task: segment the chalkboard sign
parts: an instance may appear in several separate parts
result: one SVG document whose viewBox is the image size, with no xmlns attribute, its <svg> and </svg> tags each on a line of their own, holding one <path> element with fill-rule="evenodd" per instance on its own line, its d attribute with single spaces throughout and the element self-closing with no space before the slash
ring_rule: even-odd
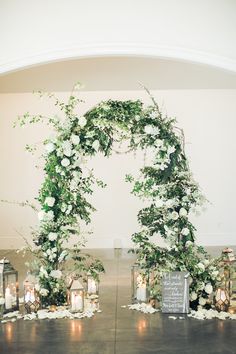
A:
<svg viewBox="0 0 236 354">
<path fill-rule="evenodd" d="M 164 273 L 162 280 L 162 313 L 189 313 L 189 272 L 182 272 L 176 271 L 172 272 Z"/>
</svg>

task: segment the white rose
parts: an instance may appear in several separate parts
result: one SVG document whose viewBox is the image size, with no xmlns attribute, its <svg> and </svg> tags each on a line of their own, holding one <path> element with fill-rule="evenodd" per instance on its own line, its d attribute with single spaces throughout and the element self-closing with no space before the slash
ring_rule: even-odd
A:
<svg viewBox="0 0 236 354">
<path fill-rule="evenodd" d="M 52 210 L 51 210 L 47 212 L 46 215 L 46 220 L 48 221 L 52 221 L 54 218 L 54 214 Z"/>
<path fill-rule="evenodd" d="M 213 287 L 212 287 L 211 283 L 207 283 L 204 289 L 206 293 L 210 295 L 213 291 Z"/>
<path fill-rule="evenodd" d="M 182 217 L 184 217 L 188 215 L 187 210 L 185 208 L 181 208 L 179 212 L 179 215 Z"/>
<path fill-rule="evenodd" d="M 71 137 L 71 140 L 74 145 L 78 145 L 80 142 L 80 137 L 77 135 L 73 134 Z"/>
<path fill-rule="evenodd" d="M 160 134 L 158 133 L 160 132 L 158 127 L 153 127 L 152 129 L 152 133 L 150 134 L 156 135 Z"/>
<path fill-rule="evenodd" d="M 205 283 L 204 282 L 200 282 L 198 285 L 198 289 L 202 291 L 205 287 Z"/>
<path fill-rule="evenodd" d="M 95 140 L 92 145 L 93 149 L 97 151 L 98 151 L 98 150 L 100 146 L 100 144 L 98 140 Z"/>
<path fill-rule="evenodd" d="M 53 207 L 53 206 L 55 202 L 55 198 L 53 197 L 46 197 L 45 201 L 45 205 L 46 203 L 49 207 Z"/>
<path fill-rule="evenodd" d="M 66 158 L 65 158 L 61 161 L 61 165 L 64 167 L 68 167 L 70 164 L 70 160 Z"/>
<path fill-rule="evenodd" d="M 192 292 L 190 295 L 190 297 L 191 301 L 195 301 L 197 298 L 197 293 L 196 292 Z"/>
<path fill-rule="evenodd" d="M 190 247 L 194 244 L 193 243 L 192 241 L 188 241 L 185 243 L 185 247 L 189 248 Z"/>
<path fill-rule="evenodd" d="M 187 228 L 183 228 L 181 232 L 182 235 L 187 236 L 189 233 L 189 229 Z"/>
<path fill-rule="evenodd" d="M 144 128 L 145 133 L 148 134 L 152 134 L 153 128 L 151 125 L 146 125 Z"/>
<path fill-rule="evenodd" d="M 179 216 L 179 214 L 175 211 L 174 210 L 171 214 L 171 218 L 174 220 L 177 220 Z"/>
<path fill-rule="evenodd" d="M 47 295 L 49 291 L 47 289 L 43 288 L 41 289 L 40 290 L 40 294 L 43 296 L 47 296 Z"/>
<path fill-rule="evenodd" d="M 203 271 L 205 270 L 205 267 L 203 263 L 199 262 L 197 265 L 198 268 Z"/>
<path fill-rule="evenodd" d="M 87 123 L 87 121 L 85 117 L 83 116 L 81 117 L 79 117 L 78 122 L 79 125 L 82 129 Z"/>
<path fill-rule="evenodd" d="M 51 241 L 55 241 L 56 240 L 58 235 L 56 234 L 58 233 L 50 232 L 48 236 L 48 239 Z"/>
<path fill-rule="evenodd" d="M 167 150 L 167 152 L 169 155 L 173 153 L 174 151 L 175 153 L 175 149 L 176 150 L 174 146 L 169 146 Z"/>
<path fill-rule="evenodd" d="M 43 221 L 45 217 L 45 213 L 46 215 L 45 211 L 41 210 L 38 214 L 38 217 L 39 221 Z"/>
<path fill-rule="evenodd" d="M 62 272 L 59 270 L 53 270 L 50 272 L 50 276 L 56 279 L 60 279 L 62 276 Z"/>
<path fill-rule="evenodd" d="M 210 262 L 207 258 L 205 261 L 204 259 L 204 263 L 207 267 L 210 263 Z"/>
<path fill-rule="evenodd" d="M 54 144 L 50 142 L 51 143 L 48 143 L 45 145 L 45 149 L 47 153 L 49 153 L 53 152 L 56 148 Z"/>
<path fill-rule="evenodd" d="M 200 305 L 203 306 L 206 304 L 206 299 L 202 297 L 200 297 L 199 302 Z"/>
</svg>

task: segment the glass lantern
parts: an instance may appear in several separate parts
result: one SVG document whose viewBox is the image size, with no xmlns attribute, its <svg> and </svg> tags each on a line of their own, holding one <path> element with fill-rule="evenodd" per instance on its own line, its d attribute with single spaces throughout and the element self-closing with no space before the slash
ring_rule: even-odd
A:
<svg viewBox="0 0 236 354">
<path fill-rule="evenodd" d="M 87 294 L 90 295 L 98 295 L 99 291 L 99 285 L 97 280 L 95 280 L 91 274 L 92 273 L 88 273 L 87 276 Z"/>
<path fill-rule="evenodd" d="M 141 270 L 138 264 L 134 264 L 131 269 L 132 289 L 132 303 L 146 303 L 149 301 L 148 282 L 148 278 Z"/>
<path fill-rule="evenodd" d="M 37 312 L 40 307 L 40 299 L 39 294 L 36 290 L 35 288 L 35 284 L 37 283 L 36 279 L 33 275 L 29 274 L 27 274 L 27 276 L 24 282 L 24 305 L 27 313 Z"/>
<path fill-rule="evenodd" d="M 78 279 L 79 278 L 74 278 L 72 281 L 70 289 L 70 310 L 72 313 L 83 312 L 84 308 L 84 288 Z"/>
<path fill-rule="evenodd" d="M 3 312 L 6 313 L 19 310 L 19 294 L 18 277 L 18 273 L 13 267 L 9 261 L 5 258 L 3 258 L 0 262 L 0 294 L 2 298 L 4 298 Z"/>
<path fill-rule="evenodd" d="M 229 248 L 225 248 L 222 252 L 222 259 L 224 271 L 223 276 L 224 286 L 227 291 L 229 295 L 230 301 L 230 305 L 231 311 L 236 312 L 236 261 L 235 256 L 233 250 Z"/>
<path fill-rule="evenodd" d="M 218 311 L 227 311 L 229 307 L 230 303 L 230 300 L 229 295 L 226 289 L 222 288 L 218 288 L 216 291 L 215 298 L 215 306 Z"/>
</svg>

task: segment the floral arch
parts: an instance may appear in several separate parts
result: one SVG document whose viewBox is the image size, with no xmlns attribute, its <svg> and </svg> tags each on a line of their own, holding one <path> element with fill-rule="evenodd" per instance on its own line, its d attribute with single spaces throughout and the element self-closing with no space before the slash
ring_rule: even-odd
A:
<svg viewBox="0 0 236 354">
<path fill-rule="evenodd" d="M 104 270 L 101 262 L 81 252 L 85 241 L 80 231 L 80 220 L 90 223 L 90 216 L 94 209 L 85 197 L 93 192 L 94 183 L 104 188 L 104 183 L 96 178 L 92 171 L 86 177 L 83 172 L 84 167 L 83 159 L 94 155 L 99 151 L 106 156 L 112 155 L 116 145 L 126 141 L 131 152 L 140 149 L 152 154 L 152 163 L 140 169 L 140 177 L 136 179 L 128 174 L 125 179 L 133 184 L 132 193 L 150 202 L 149 206 L 142 209 L 137 215 L 141 230 L 131 235 L 135 246 L 133 250 L 137 255 L 137 260 L 144 272 L 153 275 L 150 290 L 152 297 L 160 298 L 160 280 L 164 271 L 179 270 L 189 272 L 191 276 L 190 297 L 193 307 L 206 301 L 215 284 L 218 273 L 203 248 L 195 244 L 195 228 L 190 219 L 190 214 L 203 204 L 205 200 L 192 176 L 184 148 L 184 135 L 182 130 L 177 127 L 175 119 L 162 114 L 157 103 L 147 90 L 153 104 L 145 108 L 141 101 L 122 101 L 108 100 L 97 105 L 82 116 L 77 115 L 76 109 L 81 102 L 76 93 L 78 86 L 77 84 L 66 102 L 59 101 L 55 95 L 39 92 L 40 96 L 47 95 L 61 112 L 60 117 L 56 116 L 45 117 L 41 115 L 31 115 L 27 113 L 19 118 L 19 124 L 47 122 L 55 132 L 54 138 L 45 140 L 45 178 L 39 192 L 38 200 L 41 206 L 39 213 L 39 227 L 33 234 L 35 260 L 31 265 L 31 270 L 37 274 L 39 279 L 38 288 L 45 304 L 62 304 L 66 301 L 67 277 L 69 271 L 65 267 L 69 260 L 74 260 L 70 271 L 83 277 L 89 270 L 95 278 Z M 165 240 L 166 247 L 160 247 L 151 238 L 157 234 Z M 71 250 L 66 246 L 74 233 L 78 236 L 78 241 Z M 28 150 L 34 150 L 27 145 Z"/>
</svg>

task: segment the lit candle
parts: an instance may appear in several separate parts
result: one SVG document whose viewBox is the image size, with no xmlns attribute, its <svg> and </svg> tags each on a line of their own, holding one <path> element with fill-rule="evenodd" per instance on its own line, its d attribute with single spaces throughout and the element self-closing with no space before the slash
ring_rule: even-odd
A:
<svg viewBox="0 0 236 354">
<path fill-rule="evenodd" d="M 143 280 L 142 276 L 140 274 L 137 278 L 137 296 L 136 294 L 137 301 L 146 301 L 146 284 Z"/>
<path fill-rule="evenodd" d="M 27 291 L 25 295 L 25 302 L 31 301 L 30 300 L 31 296 L 30 291 Z"/>
<path fill-rule="evenodd" d="M 88 279 L 88 293 L 91 294 L 96 294 L 97 290 L 95 281 L 92 279 Z"/>
<path fill-rule="evenodd" d="M 82 296 L 78 294 L 72 294 L 71 305 L 72 311 L 81 311 L 83 308 L 83 303 Z"/>
<path fill-rule="evenodd" d="M 10 292 L 10 288 L 8 286 L 5 291 L 5 306 L 6 310 L 11 309 L 12 307 L 12 296 Z"/>
</svg>

